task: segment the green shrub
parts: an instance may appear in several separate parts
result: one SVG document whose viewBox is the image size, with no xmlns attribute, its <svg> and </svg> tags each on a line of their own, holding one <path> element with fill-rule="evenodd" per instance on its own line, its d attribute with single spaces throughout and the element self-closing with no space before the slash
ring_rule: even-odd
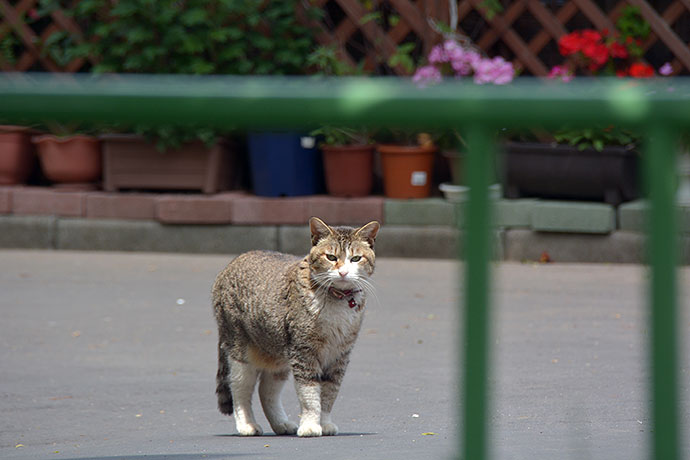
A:
<svg viewBox="0 0 690 460">
<path fill-rule="evenodd" d="M 302 74 L 307 66 L 307 56 L 315 45 L 311 30 L 298 22 L 295 13 L 298 2 L 294 0 L 275 2 L 259 0 L 218 0 L 214 1 L 192 0 L 117 0 L 82 0 L 70 9 L 58 0 L 41 0 L 41 13 L 47 14 L 58 7 L 71 15 L 84 31 L 83 43 L 56 41 L 52 44 L 65 49 L 49 51 L 51 55 L 67 55 L 73 57 L 91 57 L 95 59 L 94 72 L 193 74 Z"/>
</svg>

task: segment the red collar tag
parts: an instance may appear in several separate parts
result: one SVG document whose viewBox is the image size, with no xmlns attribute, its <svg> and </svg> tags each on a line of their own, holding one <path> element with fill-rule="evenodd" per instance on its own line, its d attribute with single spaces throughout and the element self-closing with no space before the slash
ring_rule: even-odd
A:
<svg viewBox="0 0 690 460">
<path fill-rule="evenodd" d="M 346 299 L 344 298 L 349 297 L 351 298 L 348 301 L 348 305 L 350 308 L 354 308 L 358 306 L 358 305 L 354 298 L 355 293 L 361 292 L 361 290 L 340 290 L 333 287 L 329 287 L 328 291 L 332 296 L 340 300 Z"/>
</svg>

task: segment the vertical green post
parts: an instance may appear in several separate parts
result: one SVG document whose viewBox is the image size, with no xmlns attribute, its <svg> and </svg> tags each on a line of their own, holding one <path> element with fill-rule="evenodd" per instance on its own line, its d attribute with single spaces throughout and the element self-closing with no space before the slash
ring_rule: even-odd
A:
<svg viewBox="0 0 690 460">
<path fill-rule="evenodd" d="M 489 126 L 474 125 L 467 132 L 468 153 L 467 164 L 467 177 L 470 188 L 468 204 L 466 210 L 466 236 L 464 247 L 466 256 L 465 273 L 464 334 L 465 344 L 464 348 L 463 403 L 463 460 L 483 460 L 487 458 L 487 427 L 489 351 L 489 262 L 491 254 L 490 207 L 488 191 L 491 165 L 493 165 L 494 148 Z"/>
<path fill-rule="evenodd" d="M 651 359 L 652 379 L 651 383 L 652 399 L 652 421 L 653 425 L 652 458 L 659 460 L 679 460 L 677 367 L 676 296 L 677 233 L 676 220 L 675 197 L 677 180 L 675 176 L 677 132 L 669 127 L 656 124 L 649 129 L 647 147 L 645 152 L 647 176 L 651 201 L 651 210 L 648 223 L 649 233 L 649 255 L 651 267 L 650 309 L 651 323 Z"/>
</svg>

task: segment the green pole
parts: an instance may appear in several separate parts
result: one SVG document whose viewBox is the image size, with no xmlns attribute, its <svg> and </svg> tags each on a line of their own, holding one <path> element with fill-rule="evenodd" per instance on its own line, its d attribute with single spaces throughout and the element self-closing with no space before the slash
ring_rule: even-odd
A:
<svg viewBox="0 0 690 460">
<path fill-rule="evenodd" d="M 654 124 L 649 131 L 645 155 L 647 163 L 647 173 L 651 202 L 651 210 L 649 218 L 649 253 L 651 268 L 650 313 L 651 317 L 652 417 L 653 429 L 652 458 L 659 460 L 679 460 L 677 365 L 676 292 L 677 234 L 675 200 L 677 181 L 675 174 L 677 138 L 677 132 L 668 126 Z"/>
<path fill-rule="evenodd" d="M 467 178 L 470 189 L 467 209 L 465 250 L 466 256 L 465 272 L 464 349 L 464 381 L 463 422 L 464 431 L 462 452 L 464 460 L 482 460 L 487 458 L 487 426 L 489 351 L 489 261 L 491 256 L 488 188 L 490 175 L 490 165 L 493 165 L 493 141 L 489 127 L 482 125 L 470 126 L 467 137 L 469 151 L 468 158 Z"/>
</svg>

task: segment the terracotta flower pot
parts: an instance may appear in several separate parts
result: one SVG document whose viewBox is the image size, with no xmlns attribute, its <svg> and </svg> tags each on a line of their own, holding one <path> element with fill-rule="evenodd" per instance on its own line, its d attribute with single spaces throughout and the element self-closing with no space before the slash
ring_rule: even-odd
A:
<svg viewBox="0 0 690 460">
<path fill-rule="evenodd" d="M 35 162 L 35 158 L 32 147 L 30 135 L 26 132 L 17 131 L 9 132 L 4 132 L 0 131 L 0 185 L 11 185 L 25 183 L 31 172 Z"/>
<path fill-rule="evenodd" d="M 41 135 L 33 138 L 44 174 L 48 179 L 57 184 L 74 185 L 92 184 L 101 178 L 102 164 L 99 139 L 93 137 L 81 135 L 62 137 L 50 135 Z"/>
<path fill-rule="evenodd" d="M 358 197 L 370 195 L 373 184 L 373 156 L 375 145 L 350 145 L 346 146 L 322 146 L 326 186 L 329 194 L 342 197 Z"/>
<path fill-rule="evenodd" d="M 433 166 L 436 147 L 432 145 L 418 146 L 380 145 L 376 148 L 380 152 L 384 187 L 384 194 L 390 198 L 424 198 L 430 196 Z"/>
</svg>

